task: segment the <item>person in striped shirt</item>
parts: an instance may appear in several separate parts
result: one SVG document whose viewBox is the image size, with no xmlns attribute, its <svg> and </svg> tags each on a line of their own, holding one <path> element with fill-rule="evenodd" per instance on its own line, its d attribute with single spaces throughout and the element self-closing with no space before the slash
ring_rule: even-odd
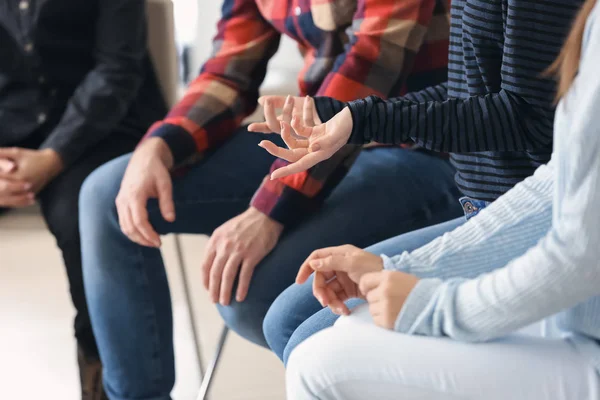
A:
<svg viewBox="0 0 600 400">
<path fill-rule="evenodd" d="M 364 274 L 360 280 L 360 292 L 370 303 L 304 342 L 292 353 L 287 370 L 287 400 L 431 399 L 543 400 L 600 400 L 600 273 L 598 257 L 600 241 L 600 119 L 598 113 L 600 101 L 600 2 L 587 0 L 558 59 L 549 71 L 558 76 L 558 104 L 554 126 L 554 149 L 551 160 L 461 227 L 412 252 L 396 253 L 402 250 L 390 242 L 383 252 L 393 257 L 375 257 L 357 264 L 324 262 L 329 267 L 352 274 L 369 265 L 379 264 L 379 272 Z M 529 324 L 543 319 L 543 335 L 532 334 Z"/>
<path fill-rule="evenodd" d="M 296 40 L 305 62 L 297 81 L 300 95 L 329 96 L 343 102 L 370 95 L 392 97 L 437 84 L 446 80 L 449 36 L 449 9 L 448 0 L 224 0 L 213 53 L 183 97 L 162 121 L 155 123 L 135 152 L 99 168 L 82 187 L 80 209 L 85 283 L 92 322 L 104 367 L 104 382 L 110 399 L 168 399 L 174 382 L 171 300 L 160 249 L 160 234 L 177 232 L 212 234 L 202 266 L 204 282 L 226 323 L 242 336 L 259 345 L 266 346 L 262 328 L 263 318 L 274 299 L 293 282 L 301 261 L 320 246 L 350 243 L 363 247 L 394 235 L 454 218 L 461 213 L 453 169 L 447 159 L 421 149 L 411 151 L 412 144 L 364 149 L 355 145 L 344 146 L 335 156 L 304 172 L 272 181 L 267 174 L 287 164 L 255 146 L 267 136 L 248 132 L 242 121 L 254 111 L 269 59 L 275 54 L 282 34 Z"/>
<path fill-rule="evenodd" d="M 555 82 L 542 74 L 557 56 L 575 13 L 582 1 L 453 0 L 451 11 L 451 31 L 448 81 L 401 97 L 386 100 L 373 96 L 345 103 L 328 97 L 295 98 L 282 119 L 283 136 L 290 137 L 292 128 L 297 135 L 293 141 L 287 140 L 288 149 L 266 142 L 261 144 L 268 152 L 292 162 L 271 175 L 277 179 L 302 171 L 328 158 L 346 143 L 361 144 L 373 142 L 393 144 L 412 142 L 432 151 L 450 152 L 451 159 L 457 170 L 455 180 L 464 196 L 460 200 L 466 216 L 402 236 L 402 250 L 409 251 L 421 246 L 462 224 L 549 160 L 552 148 Z M 314 297 L 310 285 L 296 284 L 287 289 L 274 303 L 266 316 L 264 327 L 267 343 L 285 363 L 294 348 L 309 336 L 333 323 L 337 317 Z M 344 314 L 360 301 L 353 300 L 347 305 L 335 300 L 333 308 Z M 310 277 L 302 270 L 297 277 L 297 283 L 303 283 Z M 249 129 L 268 132 L 264 124 L 256 124 Z M 354 253 L 354 247 L 342 247 L 337 251 Z M 271 104 L 279 100 L 267 97 L 261 101 Z M 266 115 L 274 112 L 267 108 Z M 293 114 L 304 117 L 290 118 Z"/>
</svg>

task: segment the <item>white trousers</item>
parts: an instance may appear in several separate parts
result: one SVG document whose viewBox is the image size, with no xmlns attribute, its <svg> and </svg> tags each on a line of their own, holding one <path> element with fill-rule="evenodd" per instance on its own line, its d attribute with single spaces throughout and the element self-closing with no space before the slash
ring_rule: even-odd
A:
<svg viewBox="0 0 600 400">
<path fill-rule="evenodd" d="M 404 335 L 379 328 L 373 324 L 366 307 L 362 307 L 348 317 L 340 318 L 335 326 L 319 333 L 308 339 L 294 350 L 289 360 L 286 378 L 288 400 L 458 400 L 599 400 L 600 377 L 588 358 L 576 350 L 569 341 L 558 339 L 547 339 L 519 333 L 498 341 L 478 344 L 463 343 L 444 338 L 434 338 Z"/>
</svg>

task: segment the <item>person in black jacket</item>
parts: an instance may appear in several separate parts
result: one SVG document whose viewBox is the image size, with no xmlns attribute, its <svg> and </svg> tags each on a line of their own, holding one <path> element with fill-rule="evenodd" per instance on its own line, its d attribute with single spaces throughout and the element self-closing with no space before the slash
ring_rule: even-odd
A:
<svg viewBox="0 0 600 400">
<path fill-rule="evenodd" d="M 117 156 L 131 152 L 152 123 L 166 114 L 166 106 L 157 84 L 147 50 L 145 0 L 45 0 L 5 0 L 0 2 L 0 117 L 0 209 L 26 207 L 39 200 L 44 218 L 62 252 L 69 280 L 71 294 L 77 313 L 75 319 L 75 335 L 77 340 L 83 399 L 105 399 L 100 382 L 101 364 L 87 309 L 82 279 L 78 215 L 78 197 L 81 184 L 94 169 Z"/>
</svg>

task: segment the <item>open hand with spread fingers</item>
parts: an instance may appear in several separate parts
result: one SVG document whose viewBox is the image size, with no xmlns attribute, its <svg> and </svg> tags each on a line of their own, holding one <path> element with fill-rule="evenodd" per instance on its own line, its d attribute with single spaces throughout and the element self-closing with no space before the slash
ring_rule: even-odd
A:
<svg viewBox="0 0 600 400">
<path fill-rule="evenodd" d="M 279 133 L 288 147 L 287 149 L 279 147 L 269 141 L 262 141 L 259 145 L 273 155 L 291 163 L 286 166 L 278 169 L 272 173 L 271 178 L 276 179 L 302 172 L 329 158 L 347 143 L 352 131 L 353 124 L 351 114 L 347 107 L 324 124 L 320 120 L 313 100 L 310 96 L 304 98 L 288 96 L 284 101 L 282 96 L 267 96 L 258 100 L 263 104 L 266 122 L 251 124 L 247 130 L 254 132 L 273 133 Z M 282 114 L 277 118 L 275 108 L 282 108 Z"/>
<path fill-rule="evenodd" d="M 407 298 L 419 281 L 417 277 L 413 275 L 398 271 L 385 271 L 373 272 L 362 275 L 359 285 L 360 291 L 364 299 L 368 300 L 370 314 L 372 315 L 375 324 L 383 328 L 393 330 L 397 319 Z"/>
<path fill-rule="evenodd" d="M 317 299 L 324 307 L 328 306 L 334 313 L 348 315 L 349 311 L 344 302 L 349 299 L 362 297 L 358 284 L 363 275 L 370 272 L 383 270 L 383 262 L 380 257 L 351 245 L 326 248 L 314 251 L 301 266 L 296 279 L 296 283 L 301 284 L 305 282 L 314 271 L 313 293 Z"/>
</svg>

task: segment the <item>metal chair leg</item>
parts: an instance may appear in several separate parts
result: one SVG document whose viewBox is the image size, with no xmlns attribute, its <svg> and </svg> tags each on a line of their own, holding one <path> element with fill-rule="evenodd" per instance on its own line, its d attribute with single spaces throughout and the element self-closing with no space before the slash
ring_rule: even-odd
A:
<svg viewBox="0 0 600 400">
<path fill-rule="evenodd" d="M 210 389 L 212 382 L 213 376 L 218 366 L 223 348 L 224 348 L 229 331 L 229 327 L 224 326 L 221 332 L 213 360 L 211 362 L 207 370 L 201 385 L 199 393 L 196 400 L 206 400 L 207 395 Z"/>
<path fill-rule="evenodd" d="M 202 359 L 200 338 L 197 329 L 193 305 L 187 272 L 185 266 L 181 242 L 179 235 L 174 235 L 175 241 L 175 248 L 183 282 L 185 299 L 187 303 L 188 314 L 193 338 L 201 382 L 204 380 L 204 369 Z"/>
</svg>

